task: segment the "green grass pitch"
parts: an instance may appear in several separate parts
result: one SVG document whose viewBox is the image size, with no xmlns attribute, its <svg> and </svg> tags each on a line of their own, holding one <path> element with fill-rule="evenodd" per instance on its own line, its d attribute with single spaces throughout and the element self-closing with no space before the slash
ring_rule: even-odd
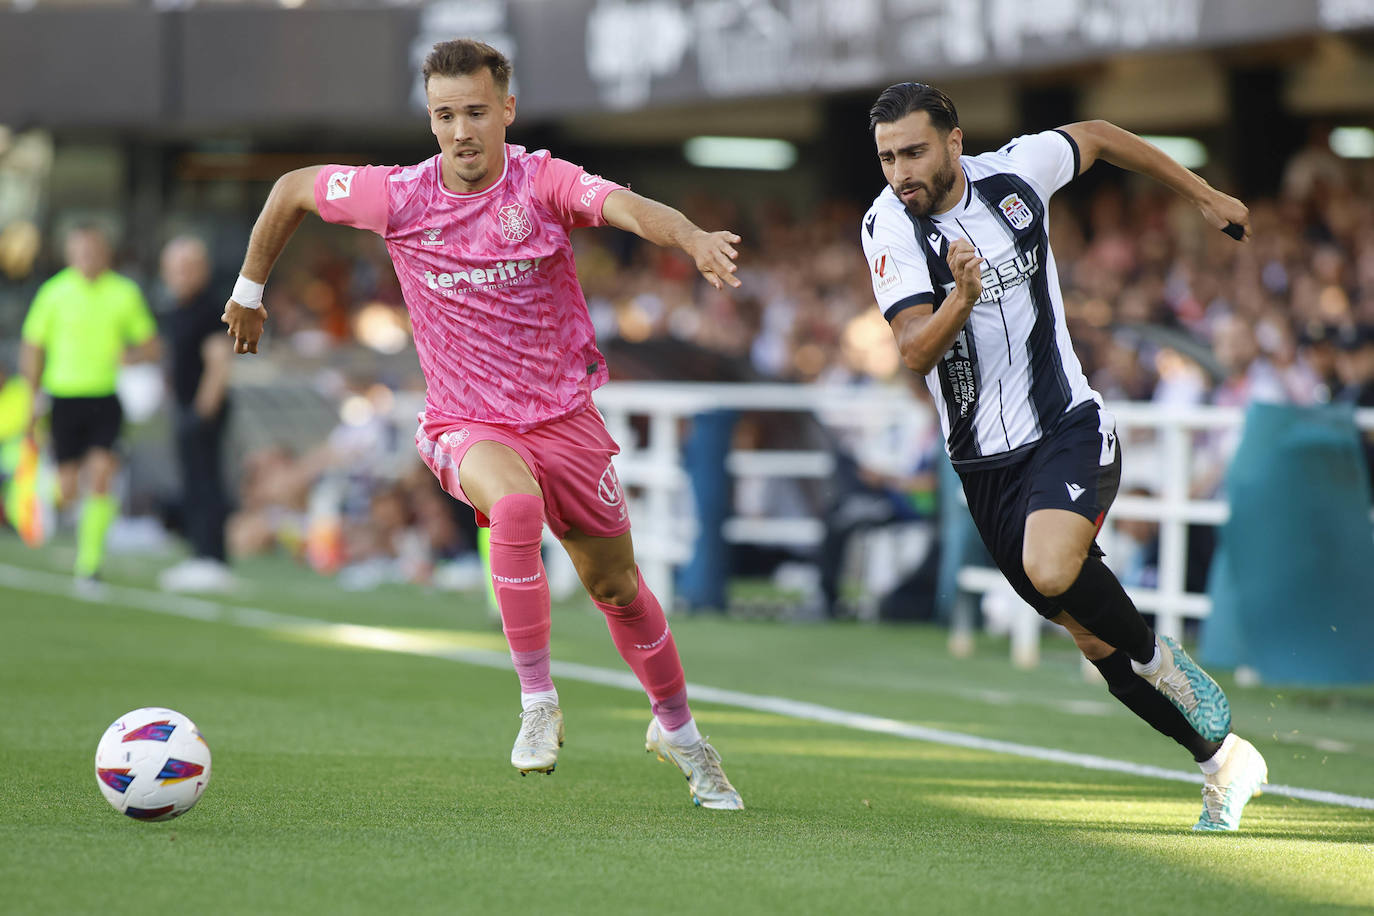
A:
<svg viewBox="0 0 1374 916">
<path fill-rule="evenodd" d="M 569 735 L 555 775 L 521 778 L 506 761 L 518 724 L 517 684 L 511 671 L 348 644 L 347 628 L 250 626 L 157 613 L 117 600 L 94 603 L 5 584 L 6 569 L 61 571 L 70 560 L 60 547 L 36 554 L 0 536 L 0 913 L 710 913 L 1131 913 L 1314 913 L 1374 911 L 1374 811 L 1266 795 L 1250 804 L 1240 834 L 1194 835 L 1201 797 L 1194 785 L 939 745 L 712 703 L 693 704 L 748 807 L 738 814 L 695 809 L 680 774 L 642 751 L 649 710 L 643 694 L 567 678 L 558 681 Z M 919 627 L 800 625 L 688 617 L 673 620 L 690 682 L 793 699 L 959 732 L 1187 771 L 1192 761 L 1081 678 L 1070 643 L 1046 638 L 1043 665 L 1031 672 L 1010 667 L 1005 643 L 984 639 L 971 659 L 950 659 L 941 630 Z M 1237 687 L 1227 680 L 1237 728 L 1266 754 L 1274 783 L 1374 797 L 1374 690 L 1308 691 Z M 397 586 L 355 595 L 282 561 L 242 566 L 246 588 L 222 603 L 318 621 L 388 628 L 401 644 L 500 650 L 504 644 L 480 599 Z M 116 815 L 96 790 L 92 762 L 96 740 L 117 715 L 143 705 L 170 705 L 195 719 L 215 754 L 212 782 L 197 808 L 172 823 L 144 824 Z M 583 599 L 555 608 L 553 650 L 558 660 L 624 671 L 596 611 Z M 157 566 L 149 558 L 114 557 L 109 580 L 150 593 Z"/>
</svg>

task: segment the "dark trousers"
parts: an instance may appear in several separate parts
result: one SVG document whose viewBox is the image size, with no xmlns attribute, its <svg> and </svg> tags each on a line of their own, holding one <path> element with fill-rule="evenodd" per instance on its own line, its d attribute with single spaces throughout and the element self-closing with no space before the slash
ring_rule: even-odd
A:
<svg viewBox="0 0 1374 916">
<path fill-rule="evenodd" d="M 835 617 L 840 615 L 840 585 L 848 544 L 851 538 L 862 531 L 921 518 L 906 496 L 896 491 L 865 486 L 840 498 L 825 518 L 825 535 L 817 559 L 820 576 L 820 586 L 828 616 Z"/>
<path fill-rule="evenodd" d="M 228 406 L 226 403 L 213 418 L 201 418 L 190 406 L 178 410 L 176 425 L 177 453 L 183 481 L 182 507 L 185 532 L 196 557 L 225 561 L 225 527 L 228 511 L 228 503 L 223 480 L 222 446 L 228 418 Z"/>
</svg>

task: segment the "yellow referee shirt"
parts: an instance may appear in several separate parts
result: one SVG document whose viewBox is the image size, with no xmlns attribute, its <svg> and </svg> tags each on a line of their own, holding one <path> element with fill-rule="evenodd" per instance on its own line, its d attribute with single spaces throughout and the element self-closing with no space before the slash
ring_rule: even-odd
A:
<svg viewBox="0 0 1374 916">
<path fill-rule="evenodd" d="M 24 342 L 44 349 L 45 358 L 41 387 L 53 397 L 99 397 L 113 394 L 124 348 L 145 343 L 156 334 L 156 324 L 139 288 L 132 280 L 108 269 L 93 281 L 71 266 L 56 274 L 40 287 L 22 326 L 21 335 Z"/>
</svg>

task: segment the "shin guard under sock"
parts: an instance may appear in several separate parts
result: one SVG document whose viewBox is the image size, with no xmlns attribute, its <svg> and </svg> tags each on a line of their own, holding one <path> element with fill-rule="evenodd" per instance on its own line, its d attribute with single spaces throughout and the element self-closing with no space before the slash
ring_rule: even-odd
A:
<svg viewBox="0 0 1374 916">
<path fill-rule="evenodd" d="M 1068 590 L 1053 599 L 1087 630 L 1099 639 L 1143 664 L 1150 660 L 1155 651 L 1155 637 L 1116 577 L 1098 556 L 1089 556 L 1083 565 L 1078 577 Z"/>
<path fill-rule="evenodd" d="M 659 602 L 647 586 L 637 569 L 638 591 L 633 601 L 624 607 L 595 602 L 604 615 L 617 650 L 635 674 L 651 700 L 654 714 L 664 728 L 671 730 L 683 727 L 691 718 L 685 687 L 685 677 L 674 640 Z"/>
<path fill-rule="evenodd" d="M 499 499 L 491 509 L 490 561 L 491 577 L 505 633 L 523 693 L 532 693 L 553 690 L 549 658 L 550 616 L 550 595 L 541 556 L 543 517 L 543 504 L 539 497 L 526 494 L 512 494 Z"/>
<path fill-rule="evenodd" d="M 107 534 L 117 514 L 117 507 L 113 497 L 106 494 L 94 494 L 87 496 L 82 506 L 78 529 L 78 546 L 74 572 L 78 576 L 92 576 L 98 573 L 103 563 Z"/>
</svg>

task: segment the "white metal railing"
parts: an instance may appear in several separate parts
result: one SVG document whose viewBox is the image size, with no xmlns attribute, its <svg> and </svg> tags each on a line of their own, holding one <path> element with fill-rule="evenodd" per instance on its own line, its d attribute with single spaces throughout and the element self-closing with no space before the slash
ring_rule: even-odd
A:
<svg viewBox="0 0 1374 916">
<path fill-rule="evenodd" d="M 608 384 L 597 391 L 595 400 L 622 452 L 615 464 L 623 485 L 640 493 L 631 505 L 638 559 L 665 607 L 674 604 L 673 569 L 688 560 L 697 525 L 690 509 L 690 480 L 682 465 L 680 425 L 701 412 L 720 409 L 814 413 L 826 423 L 845 426 L 861 434 L 890 425 L 917 407 L 910 396 L 887 389 L 773 384 L 637 382 Z M 732 450 L 727 456 L 726 470 L 737 477 L 825 478 L 834 472 L 834 455 L 827 451 Z M 737 517 L 726 520 L 722 535 L 733 543 L 754 543 L 798 547 L 818 546 L 825 530 L 818 518 L 765 519 Z M 633 418 L 647 418 L 647 440 L 639 444 L 632 425 Z"/>
<path fill-rule="evenodd" d="M 650 382 L 608 384 L 597 393 L 596 402 L 623 451 L 616 465 L 623 484 L 638 493 L 632 506 L 640 562 L 666 607 L 673 605 L 673 568 L 687 560 L 696 531 L 690 504 L 690 481 L 682 465 L 680 426 L 698 413 L 719 409 L 812 413 L 828 426 L 846 428 L 851 435 L 864 436 L 905 421 L 917 410 L 930 411 L 901 389 L 763 384 Z M 1191 524 L 1217 525 L 1227 520 L 1228 507 L 1224 500 L 1190 498 L 1194 444 L 1199 434 L 1236 430 L 1244 420 L 1241 409 L 1206 406 L 1181 407 L 1141 403 L 1109 403 L 1124 448 L 1125 480 L 1149 478 L 1154 496 L 1121 495 L 1115 502 L 1101 538 L 1110 558 L 1116 522 L 1143 519 L 1159 523 L 1158 583 L 1156 587 L 1129 590 L 1140 609 L 1154 613 L 1162 635 L 1180 636 L 1185 618 L 1204 618 L 1210 611 L 1209 596 L 1185 591 L 1187 527 Z M 730 451 L 726 470 L 737 477 L 823 478 L 834 471 L 834 455 L 824 451 Z M 735 518 L 726 521 L 723 534 L 729 541 L 803 547 L 818 546 L 825 530 L 819 518 Z M 959 586 L 981 594 L 1006 584 L 996 570 L 962 569 Z M 1013 653 L 1024 663 L 1033 663 L 1039 624 L 1037 616 L 1013 633 Z M 1132 468 L 1132 440 L 1141 432 L 1153 433 L 1156 456 L 1146 468 Z M 631 425 L 634 418 L 647 418 L 647 440 L 639 443 Z M 1374 410 L 1361 410 L 1356 418 L 1363 429 L 1374 429 Z"/>
</svg>

